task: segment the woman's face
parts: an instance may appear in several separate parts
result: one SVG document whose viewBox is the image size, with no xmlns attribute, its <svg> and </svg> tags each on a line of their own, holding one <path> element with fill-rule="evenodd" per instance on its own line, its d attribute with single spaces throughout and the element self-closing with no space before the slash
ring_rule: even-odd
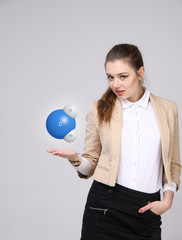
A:
<svg viewBox="0 0 182 240">
<path fill-rule="evenodd" d="M 143 94 L 142 86 L 139 81 L 143 78 L 144 72 L 144 67 L 141 67 L 138 71 L 139 77 L 136 73 L 133 67 L 130 66 L 126 61 L 120 60 L 114 60 L 116 61 L 108 62 L 106 64 L 106 73 L 108 80 L 108 82 L 109 86 L 119 99 L 127 99 L 132 102 L 134 102 L 140 99 Z M 116 91 L 118 91 L 123 91 L 120 93 Z"/>
</svg>

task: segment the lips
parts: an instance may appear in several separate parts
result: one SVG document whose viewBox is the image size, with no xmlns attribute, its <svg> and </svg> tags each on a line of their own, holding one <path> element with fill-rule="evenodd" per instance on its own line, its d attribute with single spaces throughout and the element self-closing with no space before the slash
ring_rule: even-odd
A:
<svg viewBox="0 0 182 240">
<path fill-rule="evenodd" d="M 118 96 L 122 96 L 124 94 L 125 90 L 121 90 L 119 91 L 115 91 L 115 92 Z"/>
<path fill-rule="evenodd" d="M 118 91 L 114 91 L 118 93 L 119 93 L 124 91 L 125 90 L 122 90 Z"/>
</svg>

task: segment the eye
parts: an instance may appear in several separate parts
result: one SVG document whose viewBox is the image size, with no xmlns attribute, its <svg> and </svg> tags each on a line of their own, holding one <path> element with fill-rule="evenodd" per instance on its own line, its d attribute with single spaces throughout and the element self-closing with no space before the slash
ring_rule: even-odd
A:
<svg viewBox="0 0 182 240">
<path fill-rule="evenodd" d="M 122 78 L 120 79 L 123 79 L 128 78 L 126 77 L 128 76 L 124 75 L 119 76 Z"/>
<path fill-rule="evenodd" d="M 107 78 L 107 79 L 112 80 L 113 80 L 113 77 L 108 75 Z"/>
</svg>

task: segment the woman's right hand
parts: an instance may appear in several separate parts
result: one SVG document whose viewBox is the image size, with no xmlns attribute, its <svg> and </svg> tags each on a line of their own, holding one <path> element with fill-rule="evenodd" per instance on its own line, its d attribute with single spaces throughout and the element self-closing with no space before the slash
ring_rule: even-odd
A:
<svg viewBox="0 0 182 240">
<path fill-rule="evenodd" d="M 74 166 L 79 166 L 81 162 L 81 159 L 76 151 L 71 149 L 48 149 L 47 152 L 53 154 L 53 155 L 61 157 L 66 158 L 69 160 L 72 165 L 77 164 Z"/>
</svg>

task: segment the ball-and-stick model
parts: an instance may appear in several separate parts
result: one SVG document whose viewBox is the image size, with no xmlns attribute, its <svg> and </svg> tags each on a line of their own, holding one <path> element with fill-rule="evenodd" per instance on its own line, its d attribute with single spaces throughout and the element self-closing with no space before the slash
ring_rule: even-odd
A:
<svg viewBox="0 0 182 240">
<path fill-rule="evenodd" d="M 49 134 L 53 137 L 59 139 L 63 139 L 68 142 L 70 142 L 74 141 L 77 137 L 76 123 L 75 118 L 76 118 L 78 114 L 78 110 L 77 106 L 73 104 L 68 104 L 70 105 L 66 105 L 63 109 L 60 109 L 56 110 L 49 114 L 46 121 L 46 128 Z"/>
</svg>

